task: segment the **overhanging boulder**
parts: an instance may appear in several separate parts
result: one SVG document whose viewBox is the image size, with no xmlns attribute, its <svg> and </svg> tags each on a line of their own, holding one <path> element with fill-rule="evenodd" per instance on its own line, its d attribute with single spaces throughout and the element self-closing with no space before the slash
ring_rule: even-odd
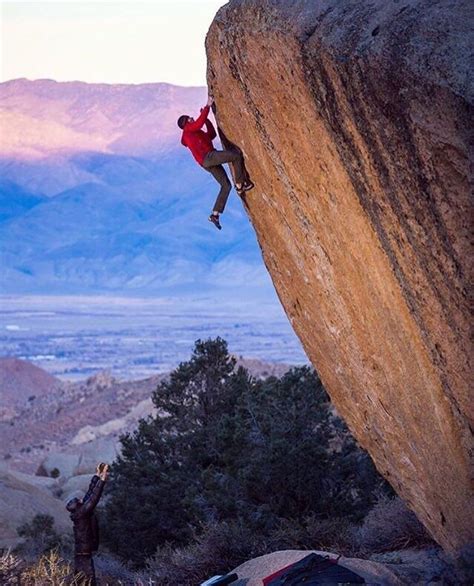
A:
<svg viewBox="0 0 474 586">
<path fill-rule="evenodd" d="M 472 152 L 474 109 L 470 62 L 474 5 L 470 0 L 338 1 L 232 0 L 218 12 L 207 36 L 208 81 L 218 106 L 219 122 L 229 139 L 241 147 L 256 188 L 247 195 L 248 213 L 256 231 L 265 262 L 287 314 L 337 408 L 377 466 L 442 546 L 453 553 L 474 538 L 474 510 L 472 486 L 472 430 L 474 401 L 470 392 L 469 331 L 471 318 L 467 292 L 472 273 L 470 156 Z"/>
</svg>

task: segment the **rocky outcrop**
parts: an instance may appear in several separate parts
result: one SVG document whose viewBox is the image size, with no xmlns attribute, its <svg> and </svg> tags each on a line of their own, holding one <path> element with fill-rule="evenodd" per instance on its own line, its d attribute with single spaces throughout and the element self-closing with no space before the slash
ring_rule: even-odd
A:
<svg viewBox="0 0 474 586">
<path fill-rule="evenodd" d="M 473 88 L 469 75 L 474 5 L 468 0 L 338 1 L 232 0 L 218 12 L 207 36 L 208 81 L 217 103 L 219 123 L 229 138 L 243 149 L 256 188 L 247 197 L 248 213 L 256 231 L 266 265 L 291 322 L 338 409 L 383 474 L 419 516 L 436 540 L 451 552 L 474 538 L 471 466 L 473 406 L 469 388 L 469 310 L 468 306 L 470 207 L 469 151 L 473 137 Z"/>
<path fill-rule="evenodd" d="M 90 484 L 92 478 L 92 474 L 79 474 L 81 475 L 74 476 L 68 479 L 61 488 L 61 500 L 66 503 L 73 498 L 83 498 L 87 491 Z"/>
<path fill-rule="evenodd" d="M 37 470 L 37 475 L 45 477 L 58 477 L 62 482 L 74 476 L 86 474 L 90 475 L 94 474 L 97 464 L 101 462 L 112 463 L 118 456 L 120 449 L 119 438 L 113 437 L 103 437 L 77 445 L 72 445 L 62 451 L 56 452 L 50 452 L 42 461 Z"/>
<path fill-rule="evenodd" d="M 81 459 L 81 455 L 77 453 L 72 454 L 59 452 L 50 452 L 41 463 L 37 471 L 37 476 L 46 477 L 61 478 L 61 480 L 67 479 L 77 474 L 77 470 Z"/>
</svg>

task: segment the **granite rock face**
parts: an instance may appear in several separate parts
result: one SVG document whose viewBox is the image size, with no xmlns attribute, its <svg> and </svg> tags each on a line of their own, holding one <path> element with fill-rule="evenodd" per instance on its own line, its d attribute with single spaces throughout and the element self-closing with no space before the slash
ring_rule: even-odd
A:
<svg viewBox="0 0 474 586">
<path fill-rule="evenodd" d="M 468 284 L 472 273 L 472 245 L 470 157 L 473 145 L 474 93 L 471 74 L 474 8 L 471 0 L 404 0 L 338 1 L 232 0 L 218 12 L 207 36 L 208 82 L 217 102 L 218 121 L 229 138 L 245 152 L 248 169 L 257 187 L 247 197 L 248 213 L 256 231 L 265 261 L 285 310 L 337 408 L 382 472 L 446 551 L 455 552 L 474 538 L 472 471 L 473 400 L 470 393 Z"/>
</svg>

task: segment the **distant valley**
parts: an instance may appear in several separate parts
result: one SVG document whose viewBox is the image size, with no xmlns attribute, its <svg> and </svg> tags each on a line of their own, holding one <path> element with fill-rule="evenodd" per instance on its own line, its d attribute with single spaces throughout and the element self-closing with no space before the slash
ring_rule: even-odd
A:
<svg viewBox="0 0 474 586">
<path fill-rule="evenodd" d="M 106 369 L 115 377 L 127 380 L 143 378 L 169 371 L 188 358 L 196 340 L 220 336 L 226 339 L 233 353 L 276 363 L 299 364 L 307 361 L 301 346 L 281 308 L 272 297 L 264 294 L 235 298 L 241 291 L 237 289 L 233 295 L 211 294 L 195 294 L 193 298 L 186 296 L 135 298 L 100 296 L 0 296 L 0 357 L 16 357 L 33 363 L 53 375 L 66 380 L 83 380 Z"/>
</svg>

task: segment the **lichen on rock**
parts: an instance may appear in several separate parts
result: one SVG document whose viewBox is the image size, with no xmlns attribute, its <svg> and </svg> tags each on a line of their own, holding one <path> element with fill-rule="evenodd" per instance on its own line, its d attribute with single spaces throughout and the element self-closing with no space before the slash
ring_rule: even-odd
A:
<svg viewBox="0 0 474 586">
<path fill-rule="evenodd" d="M 468 0 L 406 0 L 400 1 L 232 0 L 217 13 L 206 40 L 209 84 L 216 99 L 219 123 L 229 138 L 241 147 L 256 187 L 247 197 L 247 207 L 267 266 L 288 317 L 338 409 L 378 467 L 445 550 L 455 552 L 474 538 L 472 471 L 474 403 L 471 392 L 468 285 L 472 274 L 472 177 L 470 169 L 473 142 L 474 94 L 471 70 L 474 4 Z"/>
</svg>

